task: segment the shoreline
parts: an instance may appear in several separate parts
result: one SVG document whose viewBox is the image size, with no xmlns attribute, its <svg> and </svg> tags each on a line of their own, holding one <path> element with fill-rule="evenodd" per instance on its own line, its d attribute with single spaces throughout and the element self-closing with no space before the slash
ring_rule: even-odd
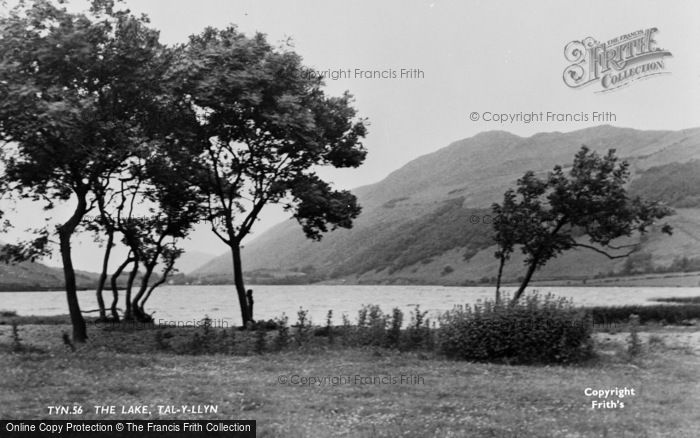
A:
<svg viewBox="0 0 700 438">
<path fill-rule="evenodd" d="M 530 283 L 530 287 L 551 287 L 555 286 L 568 287 L 676 287 L 700 287 L 700 272 L 690 272 L 688 273 L 668 273 L 648 274 L 614 277 L 606 277 L 591 279 L 548 279 L 534 280 Z M 468 285 L 421 283 L 392 283 L 388 282 L 382 283 L 361 283 L 344 280 L 346 281 L 327 281 L 304 284 L 282 284 L 250 283 L 249 286 L 375 286 L 430 286 L 466 288 L 496 287 L 492 284 L 480 284 Z M 63 292 L 61 286 L 53 288 L 18 290 L 4 290 L 0 287 L 0 293 L 14 293 L 29 292 L 33 293 L 50 292 Z M 191 283 L 189 284 L 171 284 L 167 286 L 183 286 L 187 287 L 200 286 L 235 286 L 231 284 L 201 284 Z M 520 283 L 514 282 L 504 282 L 502 287 L 517 287 Z M 77 292 L 94 291 L 90 288 L 79 288 Z"/>
</svg>

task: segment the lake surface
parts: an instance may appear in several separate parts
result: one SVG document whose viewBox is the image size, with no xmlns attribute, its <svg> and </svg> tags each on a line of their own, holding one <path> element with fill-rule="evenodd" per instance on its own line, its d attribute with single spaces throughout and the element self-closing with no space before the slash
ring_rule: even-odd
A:
<svg viewBox="0 0 700 438">
<path fill-rule="evenodd" d="M 308 310 L 313 322 L 320 324 L 324 323 L 328 310 L 333 310 L 335 324 L 341 324 L 341 314 L 347 313 L 353 322 L 356 318 L 358 309 L 364 304 L 378 304 L 386 314 L 394 307 L 400 307 L 408 315 L 415 305 L 419 304 L 422 310 L 428 310 L 432 317 L 459 304 L 475 303 L 477 300 L 494 297 L 494 287 L 393 286 L 344 285 L 318 285 L 276 286 L 260 285 L 253 286 L 255 305 L 254 310 L 256 319 L 276 318 L 285 313 L 293 324 L 300 306 Z M 147 312 L 154 312 L 155 320 L 188 322 L 199 320 L 206 315 L 222 324 L 240 324 L 238 301 L 233 286 L 164 286 L 155 290 L 146 307 Z M 572 298 L 575 304 L 585 306 L 602 305 L 653 304 L 652 298 L 676 296 L 700 296 L 700 287 L 535 287 L 541 293 L 552 292 L 559 296 Z M 0 292 L 0 309 L 16 311 L 19 315 L 55 315 L 68 313 L 65 292 Z M 78 293 L 82 311 L 97 309 L 94 291 L 83 291 Z M 111 303 L 111 292 L 104 294 L 107 304 Z M 119 307 L 123 308 L 123 297 Z"/>
</svg>

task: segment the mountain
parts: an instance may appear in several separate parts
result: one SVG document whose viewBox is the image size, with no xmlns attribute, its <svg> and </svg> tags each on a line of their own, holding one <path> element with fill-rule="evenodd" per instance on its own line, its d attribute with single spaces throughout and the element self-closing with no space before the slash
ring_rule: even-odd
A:
<svg viewBox="0 0 700 438">
<path fill-rule="evenodd" d="M 8 264 L 0 263 L 0 291 L 16 291 L 57 290 L 61 290 L 65 283 L 62 269 L 51 267 L 35 262 L 24 262 L 16 264 Z M 76 271 L 76 281 L 78 289 L 83 289 L 94 288 L 97 282 L 98 274 L 95 274 L 82 271 Z"/>
<path fill-rule="evenodd" d="M 182 254 L 176 261 L 175 268 L 181 273 L 188 274 L 205 265 L 214 259 L 216 255 L 195 251 L 189 251 Z"/>
<path fill-rule="evenodd" d="M 700 163 L 700 128 L 677 131 L 646 131 L 608 126 L 600 126 L 566 133 L 554 132 L 522 137 L 503 131 L 486 132 L 451 144 L 435 152 L 415 159 L 377 183 L 353 190 L 364 209 L 351 230 L 340 229 L 326 235 L 320 243 L 307 240 L 293 219 L 279 224 L 261 235 L 244 248 L 244 267 L 250 278 L 261 272 L 294 272 L 309 279 L 361 283 L 467 284 L 493 279 L 497 267 L 488 222 L 491 204 L 502 200 L 503 192 L 528 170 L 545 173 L 555 165 L 571 163 L 574 155 L 583 144 L 601 153 L 614 148 L 619 156 L 629 162 L 632 173 L 631 192 L 664 201 L 677 208 L 677 214 L 668 220 L 676 230 L 672 237 L 653 232 L 644 238 L 641 252 L 630 259 L 612 261 L 592 251 L 574 250 L 552 261 L 536 277 L 540 279 L 579 279 L 638 272 L 674 269 L 683 257 L 689 260 L 700 257 Z M 230 255 L 224 254 L 192 273 L 203 280 L 231 275 Z M 519 253 L 506 267 L 505 278 L 513 281 L 524 272 Z"/>
<path fill-rule="evenodd" d="M 48 266 L 37 262 L 24 262 L 16 264 L 8 264 L 0 263 L 0 291 L 14 291 L 63 290 L 65 280 L 62 269 Z M 183 254 L 176 262 L 176 267 L 180 273 L 187 274 L 216 258 L 210 254 L 195 251 L 191 251 Z M 98 273 L 76 270 L 76 281 L 79 289 L 91 289 L 95 288 L 99 277 Z M 119 278 L 121 287 L 126 280 L 127 273 L 125 273 Z M 157 269 L 158 274 L 161 269 Z"/>
</svg>

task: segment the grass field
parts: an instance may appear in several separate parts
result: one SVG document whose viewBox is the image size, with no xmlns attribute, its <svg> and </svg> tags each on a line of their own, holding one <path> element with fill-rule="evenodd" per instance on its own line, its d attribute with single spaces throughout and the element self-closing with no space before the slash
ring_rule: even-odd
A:
<svg viewBox="0 0 700 438">
<path fill-rule="evenodd" d="M 86 410 L 81 419 L 256 419 L 259 437 L 695 437 L 700 435 L 700 333 L 696 327 L 642 327 L 643 355 L 630 359 L 625 348 L 628 332 L 596 333 L 598 359 L 582 366 L 515 366 L 457 362 L 422 353 L 401 353 L 384 349 L 360 349 L 326 348 L 259 355 L 185 355 L 112 348 L 114 336 L 137 336 L 105 330 L 92 329 L 90 342 L 73 352 L 62 344 L 61 333 L 68 325 L 19 325 L 23 345 L 40 351 L 11 353 L 11 326 L 0 325 L 0 419 L 65 418 L 48 416 L 48 405 L 81 405 Z M 637 395 L 624 398 L 625 408 L 592 410 L 591 402 L 598 399 L 584 395 L 585 388 L 608 389 L 619 387 L 633 388 Z M 157 414 L 157 405 L 218 405 L 218 414 Z M 93 405 L 149 406 L 151 416 L 120 414 L 112 416 L 93 413 Z M 320 385 L 284 384 L 279 380 L 326 376 L 347 376 L 347 381 Z M 360 383 L 356 378 L 410 375 L 410 383 Z"/>
</svg>

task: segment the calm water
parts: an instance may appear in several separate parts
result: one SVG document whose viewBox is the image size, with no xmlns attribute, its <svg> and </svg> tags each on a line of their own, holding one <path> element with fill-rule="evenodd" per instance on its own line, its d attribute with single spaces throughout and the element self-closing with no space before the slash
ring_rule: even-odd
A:
<svg viewBox="0 0 700 438">
<path fill-rule="evenodd" d="M 300 306 L 307 309 L 314 323 L 324 323 L 329 308 L 333 310 L 335 323 L 340 323 L 342 313 L 347 313 L 353 321 L 362 304 L 377 304 L 387 313 L 394 307 L 399 307 L 407 313 L 417 304 L 433 316 L 458 304 L 473 303 L 480 299 L 493 297 L 494 291 L 492 287 L 393 286 L 359 286 L 303 285 L 299 286 L 254 286 L 255 312 L 256 319 L 274 318 L 286 313 L 292 322 L 296 320 L 296 313 Z M 155 290 L 147 305 L 147 312 L 155 311 L 154 318 L 170 321 L 191 321 L 201 319 L 204 315 L 233 324 L 239 324 L 237 300 L 233 286 L 166 286 Z M 550 292 L 573 299 L 575 304 L 587 306 L 596 305 L 650 304 L 650 298 L 677 296 L 698 296 L 700 292 L 699 288 L 625 287 L 537 287 L 541 293 Z M 46 315 L 67 314 L 65 292 L 0 292 L 0 309 L 14 310 L 21 315 Z M 97 309 L 94 291 L 78 292 L 82 310 Z M 105 294 L 106 301 L 111 303 L 111 292 Z"/>
</svg>

